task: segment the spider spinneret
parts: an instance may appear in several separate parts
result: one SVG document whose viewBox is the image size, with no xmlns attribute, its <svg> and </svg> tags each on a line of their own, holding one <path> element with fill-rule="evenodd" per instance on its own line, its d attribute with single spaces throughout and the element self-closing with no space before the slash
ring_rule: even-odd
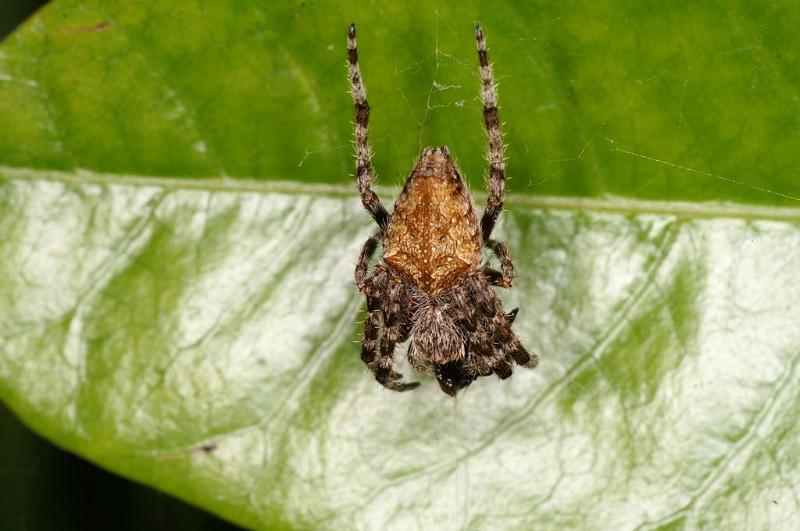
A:
<svg viewBox="0 0 800 531">
<path fill-rule="evenodd" d="M 514 363 L 532 368 L 538 364 L 538 356 L 528 353 L 510 327 L 519 309 L 506 313 L 491 286 L 510 288 L 514 275 L 513 264 L 505 245 L 490 238 L 503 204 L 505 188 L 504 146 L 498 117 L 496 88 L 481 26 L 475 30 L 482 83 L 483 114 L 489 142 L 488 201 L 479 223 L 472 199 L 460 172 L 446 147 L 427 147 L 408 177 L 390 215 L 372 189 L 374 178 L 367 130 L 370 110 L 358 62 L 355 26 L 350 24 L 348 44 L 348 69 L 355 109 L 356 176 L 362 203 L 379 226 L 379 231 L 364 243 L 355 271 L 356 285 L 367 299 L 367 311 L 362 342 L 361 358 L 381 385 L 396 391 L 405 391 L 418 386 L 418 382 L 404 382 L 394 368 L 395 346 L 409 340 L 408 359 L 415 371 L 434 373 L 442 391 L 452 396 L 481 376 L 496 374 L 503 380 L 511 375 Z M 481 265 L 481 251 L 486 246 L 500 261 L 500 271 Z M 383 247 L 383 260 L 369 272 L 368 266 L 379 245 Z"/>
</svg>

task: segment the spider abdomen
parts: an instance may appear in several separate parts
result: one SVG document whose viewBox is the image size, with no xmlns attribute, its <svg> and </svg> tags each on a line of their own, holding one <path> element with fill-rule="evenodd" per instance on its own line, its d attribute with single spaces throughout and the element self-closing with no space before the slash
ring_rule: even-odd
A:
<svg viewBox="0 0 800 531">
<path fill-rule="evenodd" d="M 446 148 L 427 148 L 407 180 L 404 187 L 395 204 L 383 241 L 384 259 L 388 265 L 408 278 L 420 289 L 429 294 L 436 294 L 452 286 L 459 280 L 477 270 L 480 264 L 481 232 L 471 197 L 461 176 Z"/>
</svg>

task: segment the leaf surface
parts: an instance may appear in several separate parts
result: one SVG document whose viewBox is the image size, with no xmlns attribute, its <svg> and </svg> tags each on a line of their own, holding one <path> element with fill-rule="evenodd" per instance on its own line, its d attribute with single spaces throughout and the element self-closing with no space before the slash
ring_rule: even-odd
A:
<svg viewBox="0 0 800 531">
<path fill-rule="evenodd" d="M 796 178 L 798 55 L 792 39 L 800 9 L 788 4 L 665 6 L 502 3 L 490 11 L 478 3 L 378 6 L 317 4 L 72 2 L 48 5 L 0 48 L 0 397 L 33 429 L 110 470 L 165 490 L 249 528 L 790 528 L 798 526 L 800 304 L 800 185 Z M 497 76 L 509 147 L 510 194 L 498 234 L 509 246 L 519 271 L 514 288 L 502 294 L 506 308 L 521 307 L 515 330 L 543 359 L 538 370 L 517 369 L 511 380 L 481 379 L 453 402 L 426 375 L 415 392 L 397 394 L 380 389 L 358 360 L 361 301 L 351 275 L 360 244 L 373 230 L 352 186 L 351 108 L 344 71 L 345 31 L 351 17 L 358 23 L 363 73 L 373 109 L 371 124 L 383 199 L 388 206 L 422 146 L 448 144 L 481 201 L 485 161 L 472 21 L 483 22 Z"/>
</svg>

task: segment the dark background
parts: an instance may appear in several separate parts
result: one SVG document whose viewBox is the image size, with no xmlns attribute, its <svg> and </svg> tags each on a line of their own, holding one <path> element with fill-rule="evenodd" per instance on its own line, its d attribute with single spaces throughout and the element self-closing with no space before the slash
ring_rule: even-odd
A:
<svg viewBox="0 0 800 531">
<path fill-rule="evenodd" d="M 0 530 L 56 530 L 60 531 L 100 529 L 107 530 L 234 530 L 238 528 L 164 494 L 116 476 L 54 446 L 25 427 L 4 404 L 0 403 Z M 36 10 L 47 2 L 40 0 L 0 0 L 0 42 Z"/>
</svg>

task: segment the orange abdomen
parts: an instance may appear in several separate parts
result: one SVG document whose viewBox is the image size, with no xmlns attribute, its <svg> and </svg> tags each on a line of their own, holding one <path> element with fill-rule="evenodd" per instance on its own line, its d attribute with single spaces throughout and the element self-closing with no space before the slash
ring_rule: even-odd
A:
<svg viewBox="0 0 800 531">
<path fill-rule="evenodd" d="M 397 201 L 384 237 L 384 259 L 389 266 L 404 275 L 419 288 L 429 294 L 436 294 L 450 287 L 454 281 L 476 270 L 479 266 L 481 245 L 480 230 L 472 200 L 460 175 L 446 150 L 428 148 L 407 180 L 404 188 Z"/>
</svg>

